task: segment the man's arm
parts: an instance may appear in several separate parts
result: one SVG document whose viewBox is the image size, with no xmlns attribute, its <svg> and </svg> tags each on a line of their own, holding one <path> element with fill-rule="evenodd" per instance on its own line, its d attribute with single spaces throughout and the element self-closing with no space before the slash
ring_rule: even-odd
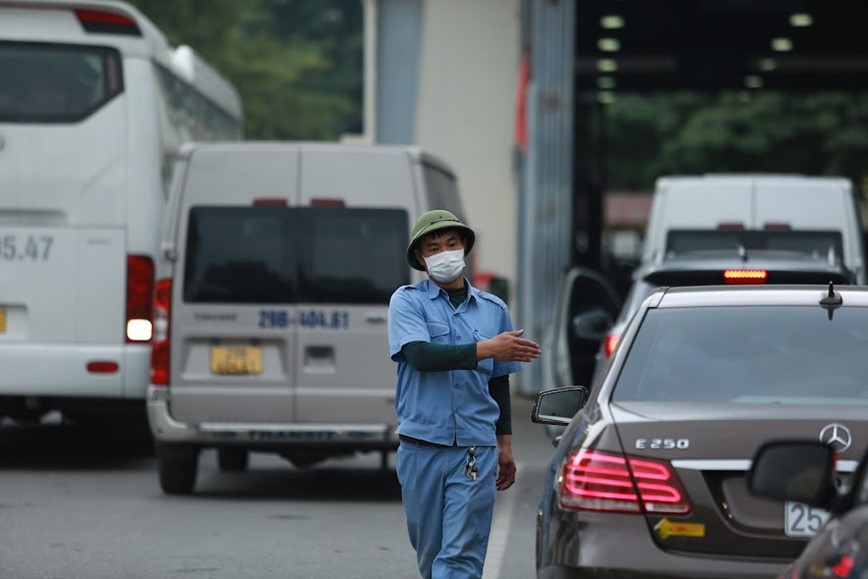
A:
<svg viewBox="0 0 868 579">
<path fill-rule="evenodd" d="M 498 472 L 496 482 L 496 490 L 506 490 L 514 484 L 516 473 L 516 466 L 512 451 L 512 430 L 509 376 L 504 375 L 490 379 L 488 384 L 490 393 L 500 409 L 500 416 L 495 424 L 498 452 Z"/>
<path fill-rule="evenodd" d="M 408 363 L 417 371 L 424 372 L 459 370 L 472 370 L 477 368 L 476 343 L 454 345 L 446 344 L 432 344 L 428 342 L 415 341 L 404 345 L 401 351 Z"/>
</svg>

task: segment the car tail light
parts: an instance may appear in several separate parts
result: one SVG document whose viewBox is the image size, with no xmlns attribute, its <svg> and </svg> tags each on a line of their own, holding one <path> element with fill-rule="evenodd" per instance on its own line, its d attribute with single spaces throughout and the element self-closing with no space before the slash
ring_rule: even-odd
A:
<svg viewBox="0 0 868 579">
<path fill-rule="evenodd" d="M 153 261 L 148 256 L 128 255 L 127 260 L 126 327 L 126 343 L 140 343 L 150 341 L 152 336 L 152 317 L 154 270 Z"/>
<path fill-rule="evenodd" d="M 127 15 L 109 11 L 89 9 L 74 9 L 74 13 L 85 31 L 92 33 L 120 34 L 140 36 L 141 32 L 135 20 Z"/>
<path fill-rule="evenodd" d="M 764 270 L 743 269 L 745 270 L 738 269 L 740 270 L 727 270 L 723 272 L 724 281 L 728 284 L 764 284 L 768 277 L 768 272 Z"/>
<path fill-rule="evenodd" d="M 151 384 L 156 385 L 169 386 L 170 325 L 172 281 L 168 279 L 161 279 L 156 284 L 154 295 L 154 340 L 151 353 Z"/>
<path fill-rule="evenodd" d="M 603 350 L 604 356 L 607 360 L 612 355 L 620 340 L 620 335 L 611 333 L 606 335 L 603 344 Z"/>
<path fill-rule="evenodd" d="M 561 509 L 631 513 L 686 514 L 691 510 L 691 505 L 676 474 L 668 462 L 628 457 L 586 449 L 580 449 L 569 456 L 563 465 L 558 495 Z"/>
</svg>

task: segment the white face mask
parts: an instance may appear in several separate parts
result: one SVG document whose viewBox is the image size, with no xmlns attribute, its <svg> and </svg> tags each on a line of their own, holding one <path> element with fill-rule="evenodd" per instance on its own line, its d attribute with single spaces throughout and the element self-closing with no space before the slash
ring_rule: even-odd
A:
<svg viewBox="0 0 868 579">
<path fill-rule="evenodd" d="M 444 283 L 449 283 L 457 279 L 462 273 L 465 266 L 464 257 L 464 248 L 452 251 L 444 251 L 431 256 L 423 258 L 426 264 L 430 277 L 439 282 Z"/>
</svg>

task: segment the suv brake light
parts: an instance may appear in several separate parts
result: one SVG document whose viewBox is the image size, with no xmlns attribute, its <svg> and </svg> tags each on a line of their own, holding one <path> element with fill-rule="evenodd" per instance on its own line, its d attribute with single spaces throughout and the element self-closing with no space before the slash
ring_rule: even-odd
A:
<svg viewBox="0 0 868 579">
<path fill-rule="evenodd" d="M 585 449 L 580 449 L 569 455 L 563 465 L 559 484 L 558 497 L 560 507 L 564 509 L 629 513 L 678 514 L 687 514 L 692 507 L 676 474 L 668 462 L 649 459 L 629 458 L 621 455 Z"/>
<path fill-rule="evenodd" d="M 118 34 L 141 36 L 141 32 L 135 20 L 127 15 L 103 10 L 77 8 L 73 10 L 76 16 L 84 30 L 91 33 Z"/>
<path fill-rule="evenodd" d="M 170 324 L 172 281 L 168 279 L 162 279 L 156 282 L 154 294 L 154 341 L 151 353 L 151 385 L 169 386 L 169 366 Z"/>
<path fill-rule="evenodd" d="M 608 333 L 604 339 L 603 346 L 603 351 L 605 360 L 606 359 L 610 358 L 617 346 L 620 340 L 620 335 L 618 334 Z"/>
<path fill-rule="evenodd" d="M 727 270 L 723 272 L 724 281 L 728 284 L 761 284 L 765 283 L 768 277 L 768 272 L 764 270 L 755 270 L 745 269 L 743 270 Z"/>
</svg>

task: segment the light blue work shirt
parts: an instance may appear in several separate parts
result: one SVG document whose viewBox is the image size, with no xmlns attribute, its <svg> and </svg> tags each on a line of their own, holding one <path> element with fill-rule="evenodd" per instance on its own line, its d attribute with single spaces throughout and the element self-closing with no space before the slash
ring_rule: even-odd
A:
<svg viewBox="0 0 868 579">
<path fill-rule="evenodd" d="M 475 370 L 460 370 L 419 372 L 409 364 L 401 351 L 403 346 L 412 342 L 455 345 L 479 342 L 513 329 L 508 309 L 502 300 L 495 296 L 472 287 L 467 280 L 468 296 L 456 309 L 452 306 L 447 292 L 428 279 L 417 284 L 399 287 L 392 295 L 389 308 L 388 325 L 390 356 L 397 364 L 396 408 L 398 419 L 398 434 L 443 445 L 474 446 L 496 446 L 495 424 L 499 417 L 499 406 L 489 394 L 488 380 L 520 371 L 521 362 L 502 362 L 490 358 L 479 361 Z"/>
</svg>

